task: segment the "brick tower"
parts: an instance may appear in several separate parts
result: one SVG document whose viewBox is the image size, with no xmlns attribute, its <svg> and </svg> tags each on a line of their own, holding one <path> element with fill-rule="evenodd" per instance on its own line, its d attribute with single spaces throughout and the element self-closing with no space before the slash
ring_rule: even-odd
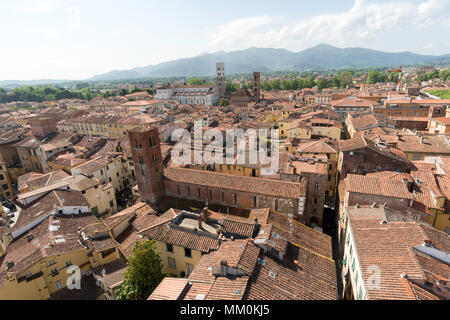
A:
<svg viewBox="0 0 450 320">
<path fill-rule="evenodd" d="M 164 168 L 163 163 L 158 129 L 153 127 L 148 127 L 144 128 L 137 128 L 133 129 L 128 132 L 131 149 L 135 168 L 135 173 L 140 195 L 142 201 L 154 205 L 158 205 L 159 200 L 164 196 L 163 169 Z"/>
<path fill-rule="evenodd" d="M 253 94 L 255 98 L 255 101 L 258 102 L 260 101 L 260 72 L 254 72 L 253 75 Z"/>
<path fill-rule="evenodd" d="M 225 67 L 223 62 L 219 62 L 221 63 L 216 63 L 216 84 L 221 98 L 225 95 L 226 91 L 225 72 L 224 67 Z"/>
</svg>

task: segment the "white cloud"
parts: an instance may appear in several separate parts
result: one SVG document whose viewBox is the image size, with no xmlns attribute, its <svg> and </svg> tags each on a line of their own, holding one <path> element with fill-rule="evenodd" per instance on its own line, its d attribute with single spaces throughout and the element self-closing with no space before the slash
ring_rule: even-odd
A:
<svg viewBox="0 0 450 320">
<path fill-rule="evenodd" d="M 436 44 L 433 42 L 429 42 L 431 43 L 428 43 L 422 48 L 427 49 L 432 49 L 436 47 Z"/>
<path fill-rule="evenodd" d="M 339 45 L 345 45 L 355 40 L 360 41 L 368 41 L 373 40 L 389 32 L 404 30 L 414 27 L 424 28 L 433 25 L 450 26 L 450 0 L 427 0 L 418 4 L 408 0 L 379 3 L 367 0 L 355 0 L 353 7 L 348 11 L 341 13 L 319 15 L 294 23 L 283 24 L 281 17 L 261 16 L 235 20 L 221 26 L 211 35 L 212 39 L 209 44 L 212 49 L 231 50 L 243 49 L 251 46 L 266 47 L 282 47 L 296 49 L 302 48 L 306 46 L 323 42 Z"/>
<path fill-rule="evenodd" d="M 418 23 L 422 26 L 429 26 L 437 23 L 445 25 L 450 27 L 450 1 L 446 0 L 431 0 L 421 3 L 418 7 L 418 12 L 417 19 Z"/>
<path fill-rule="evenodd" d="M 51 13 L 55 12 L 60 4 L 60 0 L 26 0 L 18 4 L 14 7 L 18 12 L 36 14 L 42 14 Z"/>
<path fill-rule="evenodd" d="M 231 22 L 218 27 L 212 36 L 212 40 L 210 46 L 214 47 L 229 46 L 233 47 L 240 46 L 242 42 L 261 43 L 259 42 L 264 41 L 265 31 L 270 27 L 277 24 L 278 20 L 276 17 L 264 16 L 257 16 L 259 17 L 254 17 L 235 20 Z"/>
</svg>

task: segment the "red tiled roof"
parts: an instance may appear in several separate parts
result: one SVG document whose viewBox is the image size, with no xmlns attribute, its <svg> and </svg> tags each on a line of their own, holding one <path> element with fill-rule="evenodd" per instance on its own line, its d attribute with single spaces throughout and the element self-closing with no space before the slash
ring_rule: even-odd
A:
<svg viewBox="0 0 450 320">
<path fill-rule="evenodd" d="M 199 170 L 171 167 L 169 167 L 165 172 L 165 178 L 175 182 L 200 185 L 213 188 L 219 188 L 266 195 L 280 197 L 297 199 L 300 197 L 305 195 L 306 189 L 306 182 L 299 183 L 268 179 L 257 178 L 224 174 Z"/>
</svg>

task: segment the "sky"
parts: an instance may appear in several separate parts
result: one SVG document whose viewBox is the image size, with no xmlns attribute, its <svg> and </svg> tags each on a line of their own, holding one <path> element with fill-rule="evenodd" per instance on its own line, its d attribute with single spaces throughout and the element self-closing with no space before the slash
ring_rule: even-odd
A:
<svg viewBox="0 0 450 320">
<path fill-rule="evenodd" d="M 70 79 L 79 80 L 114 70 L 121 70 L 150 65 L 181 58 L 196 56 L 205 52 L 230 51 L 256 47 L 285 48 L 296 52 L 323 43 L 341 47 L 361 47 L 391 52 L 410 51 L 415 53 L 438 55 L 450 53 L 450 0 L 275 0 L 229 0 L 223 1 L 197 0 L 0 0 L 0 80 Z"/>
</svg>

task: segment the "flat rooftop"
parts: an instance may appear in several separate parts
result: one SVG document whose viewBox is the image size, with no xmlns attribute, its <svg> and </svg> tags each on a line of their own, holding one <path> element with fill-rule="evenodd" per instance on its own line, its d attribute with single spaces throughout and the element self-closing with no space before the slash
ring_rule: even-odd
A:
<svg viewBox="0 0 450 320">
<path fill-rule="evenodd" d="M 175 225 L 185 229 L 194 231 L 198 229 L 199 225 L 198 221 L 200 216 L 196 214 L 187 212 L 182 212 L 179 216 L 175 217 L 172 221 L 172 225 Z M 218 232 L 220 225 L 216 223 L 210 221 L 206 222 L 202 221 L 202 230 L 217 236 Z"/>
</svg>

